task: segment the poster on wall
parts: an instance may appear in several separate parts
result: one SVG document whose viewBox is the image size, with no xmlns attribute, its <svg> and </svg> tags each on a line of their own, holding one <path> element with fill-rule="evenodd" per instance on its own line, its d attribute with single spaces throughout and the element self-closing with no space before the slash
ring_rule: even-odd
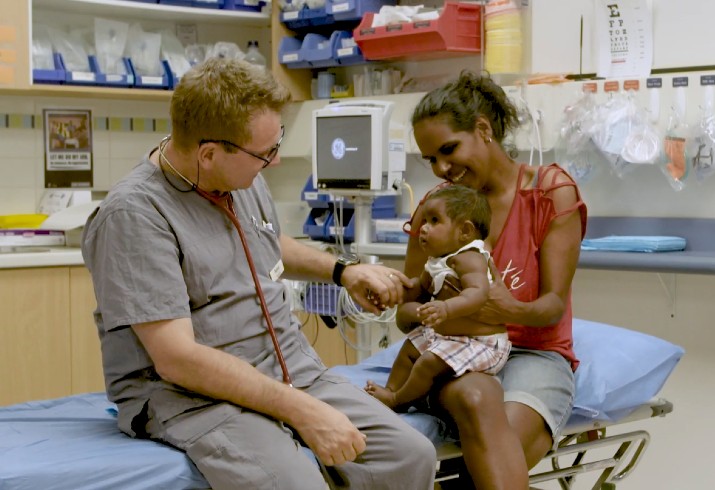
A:
<svg viewBox="0 0 715 490">
<path fill-rule="evenodd" d="M 88 188 L 93 186 L 93 150 L 92 143 L 91 110 L 53 109 L 43 109 L 45 156 L 45 188 Z"/>
<path fill-rule="evenodd" d="M 651 71 L 653 59 L 653 16 L 651 7 L 647 0 L 596 0 L 595 30 L 598 55 L 597 75 L 604 78 L 647 77 Z"/>
</svg>

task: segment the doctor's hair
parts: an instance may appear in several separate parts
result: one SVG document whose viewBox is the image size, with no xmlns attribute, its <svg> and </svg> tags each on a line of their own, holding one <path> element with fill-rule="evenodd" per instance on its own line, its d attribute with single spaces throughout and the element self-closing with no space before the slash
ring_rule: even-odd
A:
<svg viewBox="0 0 715 490">
<path fill-rule="evenodd" d="M 186 151 L 202 140 L 227 140 L 239 145 L 249 144 L 252 137 L 249 126 L 252 118 L 265 112 L 279 112 L 292 100 L 289 90 L 277 82 L 270 72 L 244 61 L 214 57 L 194 66 L 182 76 L 172 95 L 170 109 L 172 128 L 172 139 L 178 149 Z M 227 151 L 235 152 L 236 150 L 227 148 Z"/>
<path fill-rule="evenodd" d="M 427 201 L 438 199 L 444 201 L 446 214 L 453 222 L 460 223 L 469 221 L 474 225 L 482 240 L 487 238 L 490 230 L 491 214 L 491 209 L 488 201 L 485 195 L 478 191 L 469 187 L 462 185 L 450 185 L 439 189 L 430 194 Z"/>
<path fill-rule="evenodd" d="M 489 75 L 481 76 L 469 70 L 463 70 L 458 78 L 428 92 L 420 101 L 413 112 L 411 120 L 412 126 L 425 119 L 442 118 L 447 122 L 454 131 L 473 132 L 477 126 L 477 119 L 481 116 L 487 119 L 491 126 L 493 139 L 501 144 L 507 134 L 519 127 L 518 110 L 509 99 L 503 89 L 492 80 Z"/>
</svg>

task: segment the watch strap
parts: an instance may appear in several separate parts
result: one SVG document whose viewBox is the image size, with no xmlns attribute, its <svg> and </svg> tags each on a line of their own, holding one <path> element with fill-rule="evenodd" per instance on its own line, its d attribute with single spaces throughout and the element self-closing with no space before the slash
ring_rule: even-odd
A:
<svg viewBox="0 0 715 490">
<path fill-rule="evenodd" d="M 352 254 L 341 254 L 337 259 L 335 265 L 333 269 L 332 276 L 333 282 L 337 285 L 341 287 L 343 286 L 341 281 L 342 275 L 346 267 L 360 263 L 359 259 L 356 255 Z"/>
</svg>

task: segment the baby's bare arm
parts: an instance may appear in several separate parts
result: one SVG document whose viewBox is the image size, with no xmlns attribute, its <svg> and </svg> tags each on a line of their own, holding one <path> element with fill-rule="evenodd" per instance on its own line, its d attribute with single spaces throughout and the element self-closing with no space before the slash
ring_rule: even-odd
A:
<svg viewBox="0 0 715 490">
<path fill-rule="evenodd" d="M 461 286 L 461 292 L 457 295 L 445 300 L 439 300 L 431 301 L 419 308 L 418 312 L 424 324 L 433 328 L 449 320 L 471 315 L 478 311 L 488 298 L 489 290 L 489 283 L 487 273 L 487 261 L 483 255 L 475 251 L 466 251 L 450 259 L 447 264 L 454 269 L 458 276 Z"/>
</svg>

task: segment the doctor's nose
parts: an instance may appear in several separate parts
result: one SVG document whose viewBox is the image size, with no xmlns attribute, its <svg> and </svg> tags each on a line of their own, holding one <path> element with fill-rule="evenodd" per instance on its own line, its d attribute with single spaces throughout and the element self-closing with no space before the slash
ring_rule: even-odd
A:
<svg viewBox="0 0 715 490">
<path fill-rule="evenodd" d="M 264 168 L 266 168 L 276 166 L 280 164 L 281 162 L 281 158 L 279 153 L 277 154 L 276 154 L 270 162 L 271 163 L 267 164 Z"/>
</svg>

